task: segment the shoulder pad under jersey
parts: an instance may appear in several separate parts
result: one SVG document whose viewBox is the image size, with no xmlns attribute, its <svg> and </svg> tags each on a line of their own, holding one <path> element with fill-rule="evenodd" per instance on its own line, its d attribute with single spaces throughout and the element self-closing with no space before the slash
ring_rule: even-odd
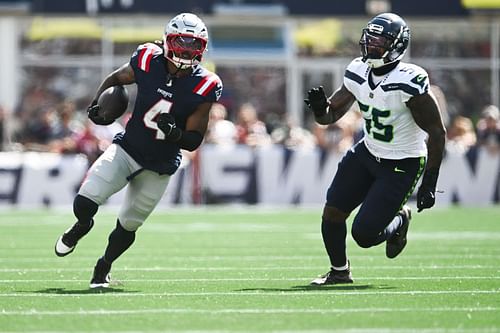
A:
<svg viewBox="0 0 500 333">
<path fill-rule="evenodd" d="M 151 61 L 153 58 L 159 56 L 163 54 L 163 48 L 153 43 L 146 43 L 139 45 L 137 49 L 132 56 L 130 62 L 132 66 L 146 72 L 149 72 Z"/>
</svg>

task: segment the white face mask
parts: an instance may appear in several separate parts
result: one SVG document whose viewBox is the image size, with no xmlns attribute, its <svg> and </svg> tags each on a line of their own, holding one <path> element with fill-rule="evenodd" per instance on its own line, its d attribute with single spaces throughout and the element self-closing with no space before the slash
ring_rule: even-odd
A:
<svg viewBox="0 0 500 333">
<path fill-rule="evenodd" d="M 174 55 L 171 57 L 166 57 L 179 69 L 188 69 L 194 66 L 195 64 L 191 61 L 186 61 L 186 59 L 183 59 Z"/>
</svg>

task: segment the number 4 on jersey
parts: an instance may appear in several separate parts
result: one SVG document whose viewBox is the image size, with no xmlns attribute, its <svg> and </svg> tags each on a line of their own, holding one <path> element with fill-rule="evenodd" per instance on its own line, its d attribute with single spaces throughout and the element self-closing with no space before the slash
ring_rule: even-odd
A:
<svg viewBox="0 0 500 333">
<path fill-rule="evenodd" d="M 169 113 L 172 106 L 172 103 L 166 100 L 162 99 L 159 101 L 145 113 L 143 120 L 146 127 L 156 131 L 156 140 L 165 140 L 165 134 L 159 129 L 155 120 L 157 116 L 161 113 Z"/>
</svg>

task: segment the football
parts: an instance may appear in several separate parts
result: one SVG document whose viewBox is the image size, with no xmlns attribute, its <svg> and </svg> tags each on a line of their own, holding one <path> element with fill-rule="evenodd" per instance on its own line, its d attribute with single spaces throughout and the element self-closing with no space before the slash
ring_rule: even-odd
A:
<svg viewBox="0 0 500 333">
<path fill-rule="evenodd" d="M 99 113 L 97 113 L 110 123 L 122 116 L 125 112 L 127 108 L 129 99 L 127 90 L 122 86 L 113 86 L 103 91 L 99 97 L 97 102 L 100 107 Z"/>
</svg>

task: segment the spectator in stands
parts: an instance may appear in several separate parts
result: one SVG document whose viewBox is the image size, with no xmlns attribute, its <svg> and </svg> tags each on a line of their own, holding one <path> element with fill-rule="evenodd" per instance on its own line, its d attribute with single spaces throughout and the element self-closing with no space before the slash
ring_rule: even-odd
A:
<svg viewBox="0 0 500 333">
<path fill-rule="evenodd" d="M 227 111 L 225 106 L 219 103 L 214 103 L 211 108 L 209 116 L 209 120 L 207 132 L 205 136 L 205 142 L 208 143 L 226 145 L 231 145 L 236 144 L 237 136 L 237 131 L 236 127 L 233 122 L 227 120 Z"/>
<path fill-rule="evenodd" d="M 477 132 L 478 144 L 482 146 L 487 148 L 491 152 L 500 152 L 500 111 L 498 107 L 494 105 L 487 105 L 483 110 L 480 118 L 477 124 Z"/>
<path fill-rule="evenodd" d="M 47 146 L 47 150 L 53 152 L 69 154 L 72 153 L 79 153 L 76 149 L 75 137 L 79 135 L 83 130 L 84 126 L 75 120 L 75 106 L 73 102 L 66 101 L 59 104 L 57 111 L 57 120 L 54 125 L 53 134 L 51 139 Z"/>
<path fill-rule="evenodd" d="M 325 151 L 332 152 L 345 153 L 356 142 L 362 137 L 362 115 L 358 112 L 347 112 L 344 116 L 335 123 L 326 125 L 315 124 L 313 132 L 316 138 L 319 147 Z"/>
<path fill-rule="evenodd" d="M 299 126 L 291 119 L 287 118 L 285 122 L 280 125 L 275 127 L 271 134 L 271 139 L 272 143 L 276 144 L 280 144 L 290 149 L 314 149 L 316 146 L 316 139 L 312 133 L 308 130 Z"/>
<path fill-rule="evenodd" d="M 74 137 L 75 147 L 76 152 L 86 155 L 90 165 L 96 160 L 98 156 L 104 152 L 112 142 L 114 135 L 119 132 L 123 131 L 123 127 L 119 122 L 115 122 L 107 126 L 97 126 L 89 120 L 87 120 L 84 129 Z"/>
<path fill-rule="evenodd" d="M 54 132 L 54 139 L 61 139 L 73 136 L 78 132 L 82 130 L 83 125 L 79 124 L 75 121 L 75 104 L 69 101 L 65 101 L 60 104 L 57 111 L 58 119 Z"/>
<path fill-rule="evenodd" d="M 28 121 L 21 133 L 22 141 L 27 150 L 43 151 L 47 151 L 47 145 L 56 138 L 56 131 L 58 120 L 58 116 L 56 108 L 53 106 L 47 106 L 37 110 L 33 115 L 33 118 L 26 120 Z"/>
<path fill-rule="evenodd" d="M 461 153 L 465 153 L 472 147 L 477 143 L 476 134 L 474 130 L 473 122 L 469 118 L 462 116 L 458 116 L 453 119 L 450 126 L 447 131 L 447 138 L 446 147 L 448 151 L 452 151 Z"/>
<path fill-rule="evenodd" d="M 262 121 L 258 119 L 257 112 L 254 106 L 250 103 L 246 103 L 240 106 L 237 116 L 237 142 L 241 144 L 246 144 L 253 147 L 258 146 L 269 144 L 271 143 L 270 136 L 267 131 L 266 126 Z"/>
</svg>

